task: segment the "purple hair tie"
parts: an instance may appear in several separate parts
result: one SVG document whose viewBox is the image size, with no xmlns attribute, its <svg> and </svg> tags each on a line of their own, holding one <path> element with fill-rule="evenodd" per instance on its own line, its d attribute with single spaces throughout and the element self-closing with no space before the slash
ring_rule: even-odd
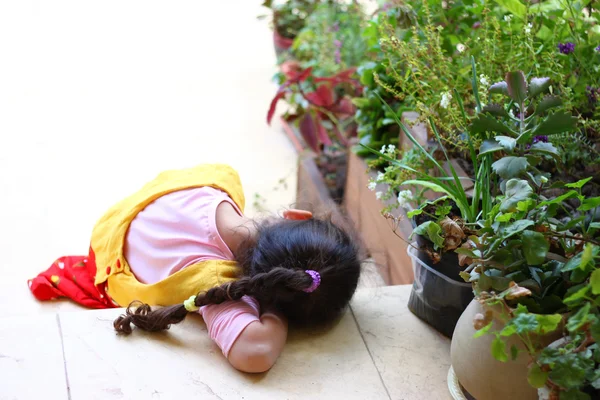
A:
<svg viewBox="0 0 600 400">
<path fill-rule="evenodd" d="M 309 275 L 310 275 L 312 279 L 312 283 L 310 287 L 302 290 L 307 293 L 311 293 L 316 290 L 319 286 L 321 282 L 321 277 L 319 273 L 319 272 L 312 270 L 306 270 L 305 272 Z"/>
</svg>

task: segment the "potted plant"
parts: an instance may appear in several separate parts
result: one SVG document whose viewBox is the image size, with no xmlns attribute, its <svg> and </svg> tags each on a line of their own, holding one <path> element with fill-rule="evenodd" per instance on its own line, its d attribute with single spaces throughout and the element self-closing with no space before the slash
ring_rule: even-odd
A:
<svg viewBox="0 0 600 400">
<path fill-rule="evenodd" d="M 271 0 L 265 0 L 261 6 L 271 9 L 272 15 L 273 37 L 275 51 L 278 58 L 288 51 L 291 47 L 295 38 L 304 26 L 308 17 L 314 10 L 318 6 L 321 1 L 317 0 L 289 0 L 278 2 Z M 264 14 L 258 18 L 265 18 Z"/>
<path fill-rule="evenodd" d="M 271 123 L 277 103 L 283 99 L 289 106 L 283 116 L 282 123 L 287 134 L 300 152 L 307 149 L 314 153 L 314 159 L 330 190 L 331 196 L 337 203 L 341 203 L 344 192 L 347 161 L 347 152 L 351 139 L 356 136 L 356 125 L 354 121 L 355 107 L 350 99 L 359 95 L 361 87 L 356 75 L 356 65 L 364 56 L 364 42 L 360 35 L 361 28 L 365 17 L 361 7 L 356 3 L 348 4 L 340 2 L 323 2 L 313 11 L 296 38 L 292 49 L 295 59 L 281 64 L 282 70 L 276 77 L 280 87 L 271 103 L 266 122 Z"/>
<path fill-rule="evenodd" d="M 540 140 L 540 136 L 555 135 L 573 131 L 577 120 L 565 111 L 555 111 L 562 103 L 558 96 L 539 97 L 551 87 L 548 78 L 532 78 L 528 85 L 522 72 L 507 73 L 505 81 L 492 85 L 490 91 L 504 94 L 511 101 L 505 106 L 491 105 L 472 122 L 471 131 L 505 133 L 483 140 L 479 152 L 480 156 L 494 155 L 493 170 L 501 179 L 499 185 L 501 193 L 493 199 L 493 207 L 478 219 L 477 230 L 457 251 L 469 265 L 461 274 L 466 281 L 473 284 L 476 300 L 471 303 L 457 324 L 452 343 L 452 364 L 458 379 L 468 392 L 480 400 L 491 400 L 507 398 L 537 399 L 537 392 L 528 383 L 528 368 L 530 382 L 536 379 L 529 354 L 536 354 L 559 336 L 564 316 L 571 312 L 572 295 L 580 290 L 579 284 L 586 279 L 587 263 L 578 262 L 580 255 L 591 252 L 584 246 L 598 243 L 595 207 L 600 206 L 600 197 L 586 197 L 581 189 L 590 179 L 571 183 L 549 182 L 550 174 L 539 169 L 542 159 L 560 159 L 560 154 L 550 141 Z M 579 205 L 574 210 L 566 206 L 568 199 L 577 199 Z M 549 192 L 550 188 L 559 190 L 560 194 Z M 510 358 L 515 363 L 501 364 Z M 515 114 L 511 107 L 521 111 Z"/>
<path fill-rule="evenodd" d="M 596 284 L 600 237 L 600 224 L 596 222 L 585 223 L 585 233 L 570 239 L 572 232 L 554 226 L 542 215 L 548 207 L 539 205 L 545 202 L 533 195 L 520 203 L 531 210 L 519 212 L 532 216 L 541 216 L 537 223 L 518 232 L 496 250 L 490 247 L 488 239 L 476 245 L 474 252 L 477 258 L 471 275 L 480 274 L 475 284 L 478 302 L 472 302 L 457 325 L 452 344 L 452 362 L 454 370 L 462 386 L 477 399 L 492 400 L 509 398 L 538 399 L 537 387 L 553 394 L 553 399 L 590 399 L 580 392 L 593 391 L 598 369 L 593 357 L 599 324 L 595 296 L 600 290 Z M 515 261 L 502 270 L 489 266 L 506 256 L 510 251 Z M 582 197 L 580 210 L 599 202 L 599 198 Z M 502 227 L 504 231 L 520 221 L 531 221 L 525 218 Z M 523 250 L 511 249 L 521 240 Z M 506 214 L 494 213 L 496 218 Z"/>
</svg>

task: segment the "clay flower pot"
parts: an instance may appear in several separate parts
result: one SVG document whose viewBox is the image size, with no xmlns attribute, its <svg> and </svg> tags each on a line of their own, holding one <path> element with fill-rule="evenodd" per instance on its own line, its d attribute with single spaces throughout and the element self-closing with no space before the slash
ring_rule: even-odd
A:
<svg viewBox="0 0 600 400">
<path fill-rule="evenodd" d="M 451 360 L 456 375 L 462 387 L 477 400 L 503 400 L 507 399 L 532 400 L 538 400 L 538 391 L 527 382 L 529 358 L 528 354 L 521 352 L 515 361 L 500 362 L 491 355 L 491 344 L 495 336 L 490 334 L 479 337 L 472 338 L 476 331 L 473 323 L 475 315 L 479 313 L 485 314 L 488 309 L 493 311 L 493 323 L 492 330 L 501 330 L 505 325 L 501 318 L 500 309 L 496 307 L 482 306 L 477 300 L 473 300 L 459 319 L 454 332 L 451 347 Z M 544 346 L 551 343 L 562 335 L 559 329 L 555 332 L 533 339 L 541 341 Z M 517 336 L 511 336 L 507 342 L 507 353 L 512 345 L 516 345 L 519 349 L 525 350 Z"/>
<path fill-rule="evenodd" d="M 285 52 L 290 49 L 293 43 L 293 39 L 287 38 L 281 35 L 277 32 L 277 29 L 273 29 L 273 38 L 276 55 L 278 57 Z"/>
</svg>

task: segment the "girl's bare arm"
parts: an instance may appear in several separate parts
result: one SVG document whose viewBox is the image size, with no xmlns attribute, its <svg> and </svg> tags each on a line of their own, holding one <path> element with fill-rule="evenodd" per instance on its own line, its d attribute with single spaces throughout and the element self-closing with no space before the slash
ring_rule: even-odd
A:
<svg viewBox="0 0 600 400">
<path fill-rule="evenodd" d="M 234 343 L 228 355 L 228 359 L 232 366 L 243 372 L 256 373 L 264 372 L 270 369 L 274 364 L 282 351 L 286 341 L 287 335 L 287 322 L 276 314 L 267 312 L 262 314 L 259 321 L 254 321 L 247 326 L 238 337 Z"/>
</svg>

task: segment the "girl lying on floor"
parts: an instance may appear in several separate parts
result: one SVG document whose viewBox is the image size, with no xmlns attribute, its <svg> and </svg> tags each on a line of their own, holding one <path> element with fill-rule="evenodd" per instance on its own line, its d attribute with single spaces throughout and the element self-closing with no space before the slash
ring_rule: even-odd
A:
<svg viewBox="0 0 600 400">
<path fill-rule="evenodd" d="M 164 172 L 137 192 L 112 207 L 94 227 L 88 256 L 62 256 L 47 270 L 28 282 L 30 289 L 39 301 L 67 297 L 89 308 L 127 307 L 126 313 L 113 321 L 116 331 L 127 335 L 132 332 L 132 325 L 147 331 L 160 331 L 180 322 L 190 313 L 199 312 L 206 323 L 210 337 L 216 342 L 233 367 L 246 372 L 264 372 L 272 367 L 282 350 L 286 340 L 288 323 L 306 326 L 325 324 L 335 319 L 348 304 L 357 286 L 360 270 L 357 247 L 348 234 L 330 221 L 313 218 L 309 211 L 287 210 L 282 217 L 255 221 L 244 216 L 244 197 L 238 173 L 227 165 L 211 164 L 188 169 Z"/>
</svg>

